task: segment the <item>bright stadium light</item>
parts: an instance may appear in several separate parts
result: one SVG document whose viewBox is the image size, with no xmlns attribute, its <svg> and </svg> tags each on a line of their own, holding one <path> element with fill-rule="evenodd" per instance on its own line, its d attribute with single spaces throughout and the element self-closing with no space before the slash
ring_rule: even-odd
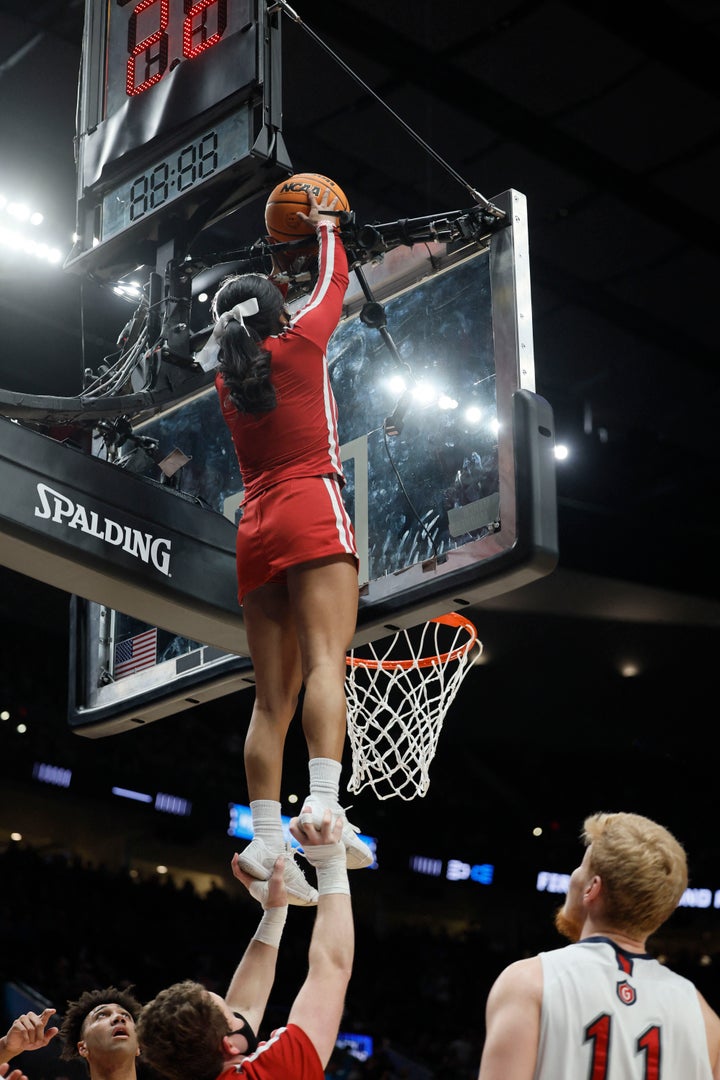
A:
<svg viewBox="0 0 720 1080">
<path fill-rule="evenodd" d="M 16 253 L 29 255 L 54 265 L 61 263 L 63 259 L 63 253 L 55 246 L 31 236 L 23 230 L 22 226 L 30 226 L 34 230 L 44 222 L 44 215 L 21 200 L 10 198 L 0 191 L 0 248 L 7 248 Z M 2 219 L 11 219 L 6 225 Z"/>
<path fill-rule="evenodd" d="M 8 202 L 5 208 L 7 214 L 11 217 L 20 222 L 26 222 L 30 219 L 31 213 L 30 209 L 26 204 L 17 202 Z"/>
<path fill-rule="evenodd" d="M 56 247 L 52 247 L 44 242 L 33 239 L 17 230 L 0 225 L 0 248 L 7 248 L 19 253 L 29 255 L 55 265 L 59 264 L 63 258 L 62 252 Z"/>
</svg>

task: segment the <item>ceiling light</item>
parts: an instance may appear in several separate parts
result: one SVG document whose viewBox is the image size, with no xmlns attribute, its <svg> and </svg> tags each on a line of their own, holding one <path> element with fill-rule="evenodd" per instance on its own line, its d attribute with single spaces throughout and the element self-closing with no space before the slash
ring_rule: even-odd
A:
<svg viewBox="0 0 720 1080">
<path fill-rule="evenodd" d="M 5 208 L 8 215 L 21 222 L 27 222 L 31 215 L 31 212 L 29 208 L 26 204 L 15 202 L 8 202 Z"/>
<path fill-rule="evenodd" d="M 14 251 L 33 256 L 53 264 L 59 263 L 63 256 L 59 249 L 50 246 L 43 242 L 32 239 L 15 230 L 0 226 L 0 247 L 7 247 Z"/>
<path fill-rule="evenodd" d="M 437 395 L 430 384 L 424 382 L 422 383 L 418 383 L 413 389 L 413 398 L 421 404 L 429 404 Z"/>
<path fill-rule="evenodd" d="M 403 377 L 399 375 L 393 375 L 386 381 L 386 385 L 393 395 L 400 395 L 406 388 L 406 383 Z"/>
</svg>

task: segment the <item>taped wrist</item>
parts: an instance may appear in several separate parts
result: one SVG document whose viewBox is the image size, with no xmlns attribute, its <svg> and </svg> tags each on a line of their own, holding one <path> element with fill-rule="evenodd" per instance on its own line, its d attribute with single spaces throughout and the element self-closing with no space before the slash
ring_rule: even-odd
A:
<svg viewBox="0 0 720 1080">
<path fill-rule="evenodd" d="M 309 845 L 303 849 L 306 859 L 316 868 L 318 894 L 322 895 L 333 893 L 350 893 L 347 869 L 345 848 L 342 842 L 322 845 Z"/>
<path fill-rule="evenodd" d="M 288 909 L 286 905 L 281 907 L 274 907 L 266 909 L 253 937 L 253 940 L 257 940 L 274 947 L 278 948 L 280 943 L 287 916 Z"/>
</svg>

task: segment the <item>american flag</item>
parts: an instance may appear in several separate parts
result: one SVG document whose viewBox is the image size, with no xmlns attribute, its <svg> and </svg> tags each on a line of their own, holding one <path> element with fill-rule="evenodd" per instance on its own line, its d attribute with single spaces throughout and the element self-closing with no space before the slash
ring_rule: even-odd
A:
<svg viewBox="0 0 720 1080">
<path fill-rule="evenodd" d="M 119 643 L 115 646 L 114 655 L 114 678 L 118 679 L 153 666 L 156 662 L 157 652 L 157 628 L 153 628 Z"/>
</svg>

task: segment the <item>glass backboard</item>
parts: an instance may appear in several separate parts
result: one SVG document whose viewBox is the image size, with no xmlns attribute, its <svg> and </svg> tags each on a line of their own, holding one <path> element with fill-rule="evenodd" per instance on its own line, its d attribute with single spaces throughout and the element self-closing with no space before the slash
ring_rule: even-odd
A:
<svg viewBox="0 0 720 1080">
<path fill-rule="evenodd" d="M 360 557 L 360 590 L 356 645 L 521 586 L 553 570 L 557 560 L 553 421 L 549 404 L 535 393 L 530 285 L 525 197 L 511 190 L 493 201 L 506 212 L 508 225 L 481 240 L 403 245 L 364 265 L 356 281 L 352 272 L 343 317 L 330 343 L 329 360 L 347 481 L 343 496 L 355 527 Z M 82 733 L 96 735 L 144 723 L 221 694 L 253 685 L 240 611 L 235 655 L 162 629 L 153 637 L 147 624 L 100 605 L 75 599 L 73 634 L 77 646 L 71 693 L 70 724 Z M 229 522 L 228 544 L 241 513 L 242 482 L 230 437 L 221 416 L 213 385 L 140 425 L 137 430 L 157 444 L 160 454 L 178 453 L 185 462 L 176 480 L 185 498 L 197 498 L 207 514 L 221 515 Z M 384 331 L 368 323 L 368 292 L 385 313 Z M 158 467 L 148 459 L 147 478 L 155 481 Z M 143 666 L 126 658 L 135 649 Z"/>
</svg>

